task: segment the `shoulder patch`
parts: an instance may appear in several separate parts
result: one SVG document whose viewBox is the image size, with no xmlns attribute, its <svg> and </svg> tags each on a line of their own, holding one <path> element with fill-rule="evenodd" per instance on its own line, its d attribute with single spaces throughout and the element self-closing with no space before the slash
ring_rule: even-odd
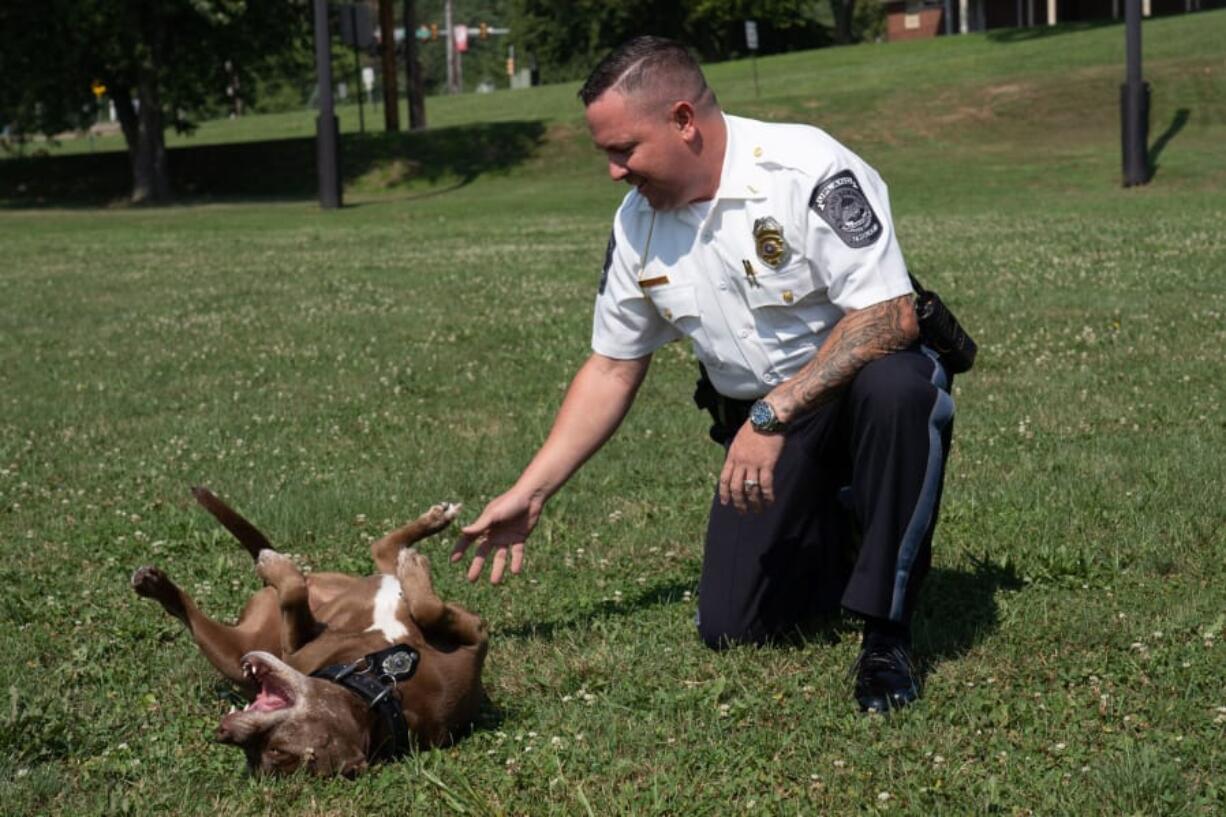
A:
<svg viewBox="0 0 1226 817">
<path fill-rule="evenodd" d="M 599 281 L 598 294 L 603 295 L 606 289 L 609 273 L 612 263 L 614 252 L 616 247 L 615 232 L 611 231 L 608 241 L 603 266 L 602 273 Z"/>
<path fill-rule="evenodd" d="M 862 248 L 875 242 L 882 232 L 882 224 L 872 208 L 857 179 L 850 170 L 845 170 L 818 183 L 813 190 L 809 203 L 810 208 L 823 218 L 849 247 Z"/>
</svg>

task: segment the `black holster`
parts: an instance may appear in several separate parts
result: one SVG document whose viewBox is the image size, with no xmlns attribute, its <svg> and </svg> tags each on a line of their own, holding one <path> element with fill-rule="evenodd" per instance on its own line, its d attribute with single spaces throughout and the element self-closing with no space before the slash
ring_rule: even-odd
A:
<svg viewBox="0 0 1226 817">
<path fill-rule="evenodd" d="M 950 375 L 966 372 L 973 367 L 977 351 L 977 344 L 966 332 L 952 313 L 936 293 L 926 289 L 912 274 L 911 282 L 916 292 L 915 308 L 922 342 L 936 352 L 941 363 Z"/>
<path fill-rule="evenodd" d="M 730 441 L 746 421 L 753 401 L 732 399 L 720 394 L 714 387 L 703 364 L 699 363 L 700 376 L 696 383 L 693 399 L 697 407 L 706 411 L 712 416 L 713 424 L 709 430 L 711 439 L 722 445 Z"/>
</svg>

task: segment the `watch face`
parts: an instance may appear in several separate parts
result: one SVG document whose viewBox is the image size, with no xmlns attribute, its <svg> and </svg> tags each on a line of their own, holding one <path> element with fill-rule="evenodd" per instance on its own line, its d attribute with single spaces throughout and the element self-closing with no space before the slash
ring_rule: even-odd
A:
<svg viewBox="0 0 1226 817">
<path fill-rule="evenodd" d="M 770 424 L 774 418 L 774 414 L 769 404 L 764 401 L 760 400 L 752 405 L 750 412 L 750 419 L 752 424 L 756 427 L 764 427 Z"/>
</svg>

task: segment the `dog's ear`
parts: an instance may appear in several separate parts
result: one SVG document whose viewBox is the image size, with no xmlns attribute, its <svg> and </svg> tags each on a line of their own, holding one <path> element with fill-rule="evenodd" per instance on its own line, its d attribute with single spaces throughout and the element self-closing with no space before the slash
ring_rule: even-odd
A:
<svg viewBox="0 0 1226 817">
<path fill-rule="evenodd" d="M 336 751 L 330 750 L 318 755 L 312 750 L 308 749 L 305 758 L 305 768 L 316 776 L 325 777 L 338 775 L 348 779 L 353 779 L 368 769 L 368 763 L 365 756 L 354 747 L 347 751 Z"/>
</svg>

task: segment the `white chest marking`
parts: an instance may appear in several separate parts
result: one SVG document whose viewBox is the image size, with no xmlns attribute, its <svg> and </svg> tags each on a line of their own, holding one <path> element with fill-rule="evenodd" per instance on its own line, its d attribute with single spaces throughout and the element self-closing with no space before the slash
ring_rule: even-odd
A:
<svg viewBox="0 0 1226 817">
<path fill-rule="evenodd" d="M 408 635 L 407 629 L 396 616 L 402 595 L 400 585 L 397 579 L 390 575 L 383 575 L 380 586 L 374 598 L 373 623 L 366 631 L 381 631 L 389 643 Z"/>
</svg>

